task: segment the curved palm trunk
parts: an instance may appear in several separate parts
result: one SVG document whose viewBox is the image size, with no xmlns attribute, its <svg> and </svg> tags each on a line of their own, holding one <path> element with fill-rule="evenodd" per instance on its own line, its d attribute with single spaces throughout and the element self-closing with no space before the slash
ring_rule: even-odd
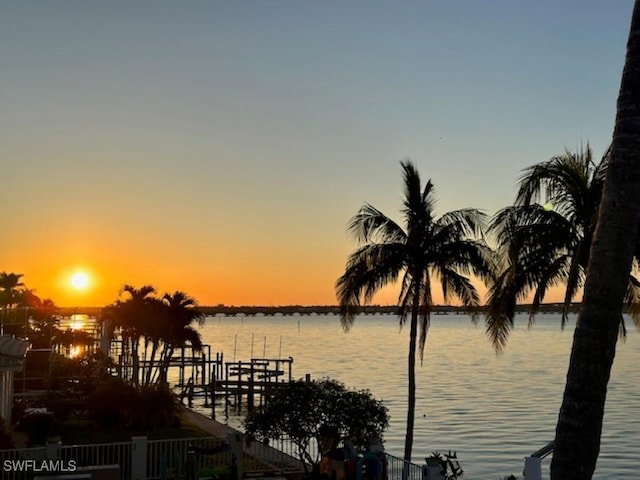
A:
<svg viewBox="0 0 640 480">
<path fill-rule="evenodd" d="M 613 139 L 611 157 L 601 204 L 599 218 L 592 246 L 582 308 L 575 331 L 566 386 L 557 426 L 555 451 L 551 466 L 551 480 L 588 480 L 592 478 L 599 452 L 607 386 L 614 357 L 620 318 L 637 235 L 640 206 L 640 97 L 640 0 L 636 0 L 632 20 L 625 65 L 618 99 L 616 124 Z"/>
<path fill-rule="evenodd" d="M 157 353 L 158 346 L 159 340 L 154 338 L 150 357 L 147 363 L 147 369 L 145 373 L 145 385 L 151 385 L 152 374 L 155 367 L 155 357 Z M 145 360 L 146 358 L 146 352 L 145 354 Z"/>
<path fill-rule="evenodd" d="M 132 339 L 132 347 L 131 351 L 132 357 L 132 378 L 131 380 L 133 385 L 139 385 L 139 337 Z"/>
<path fill-rule="evenodd" d="M 404 457 L 405 461 L 411 461 L 413 440 L 413 435 L 415 415 L 415 392 L 416 388 L 415 371 L 416 358 L 417 336 L 417 332 L 419 308 L 419 294 L 415 292 L 412 306 L 410 330 L 410 338 L 408 360 L 408 402 L 406 432 Z"/>
</svg>

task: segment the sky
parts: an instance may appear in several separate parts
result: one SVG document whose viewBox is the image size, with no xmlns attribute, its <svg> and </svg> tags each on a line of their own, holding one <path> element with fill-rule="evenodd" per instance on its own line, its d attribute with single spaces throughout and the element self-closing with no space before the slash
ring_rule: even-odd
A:
<svg viewBox="0 0 640 480">
<path fill-rule="evenodd" d="M 633 0 L 577 0 L 524 2 L 515 0 L 334 1 L 66 1 L 0 0 L 0 131 L 1 201 L 0 271 L 22 273 L 24 284 L 61 306 L 101 306 L 114 301 L 123 284 L 152 284 L 161 292 L 183 290 L 205 305 L 336 304 L 334 282 L 342 274 L 347 256 L 356 246 L 345 230 L 348 220 L 366 201 L 399 221 L 402 189 L 400 160 L 414 160 L 424 180 L 432 179 L 438 196 L 437 213 L 470 206 L 490 214 L 513 202 L 521 169 L 589 142 L 598 158 L 611 140 Z M 89 274 L 89 289 L 71 289 L 69 280 L 76 270 Z M 395 303 L 395 294 L 387 290 L 375 303 Z"/>
</svg>

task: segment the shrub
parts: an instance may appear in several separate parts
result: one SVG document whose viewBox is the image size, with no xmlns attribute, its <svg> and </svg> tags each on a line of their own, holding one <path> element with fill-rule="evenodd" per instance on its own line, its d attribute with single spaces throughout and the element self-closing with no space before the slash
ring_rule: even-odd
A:
<svg viewBox="0 0 640 480">
<path fill-rule="evenodd" d="M 0 450 L 5 449 L 11 449 L 15 448 L 12 438 L 11 433 L 3 417 L 0 417 Z"/>
<path fill-rule="evenodd" d="M 310 444 L 314 442 L 322 449 L 335 447 L 341 439 L 348 439 L 355 448 L 365 449 L 373 439 L 382 439 L 383 433 L 388 424 L 388 413 L 386 407 L 366 390 L 355 391 L 347 389 L 342 383 L 329 379 L 308 381 L 299 380 L 287 383 L 278 388 L 263 406 L 250 412 L 244 422 L 248 434 L 260 440 L 276 439 L 288 436 L 297 447 L 300 459 L 315 466 L 321 458 L 311 454 Z"/>
<path fill-rule="evenodd" d="M 139 392 L 140 400 L 138 405 L 139 413 L 138 417 L 139 423 L 135 426 L 144 430 L 151 430 L 161 427 L 170 427 L 175 426 L 179 418 L 179 408 L 177 398 L 167 385 L 163 384 L 142 387 Z"/>
<path fill-rule="evenodd" d="M 29 446 L 45 444 L 47 437 L 55 433 L 57 425 L 51 413 L 46 413 L 34 412 L 25 414 L 18 424 L 17 426 L 17 430 L 27 432 L 29 437 L 28 444 Z"/>
<path fill-rule="evenodd" d="M 106 380 L 98 384 L 88 398 L 88 408 L 89 418 L 99 424 L 122 429 L 130 429 L 134 424 L 136 413 L 135 409 L 139 402 L 139 393 L 137 389 L 121 379 L 113 377 Z"/>
<path fill-rule="evenodd" d="M 154 385 L 137 388 L 124 381 L 117 378 L 111 378 L 97 385 L 88 400 L 89 417 L 98 424 L 129 430 L 137 430 L 148 431 L 161 427 L 170 427 L 177 424 L 179 417 L 179 409 L 177 399 L 167 385 Z"/>
</svg>

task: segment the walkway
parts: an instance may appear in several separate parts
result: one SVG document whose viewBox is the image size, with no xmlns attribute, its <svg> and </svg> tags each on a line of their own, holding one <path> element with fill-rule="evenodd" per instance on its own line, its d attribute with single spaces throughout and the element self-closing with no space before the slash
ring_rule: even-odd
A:
<svg viewBox="0 0 640 480">
<path fill-rule="evenodd" d="M 253 442 L 245 448 L 245 453 L 250 457 L 257 460 L 273 475 L 288 475 L 296 476 L 305 473 L 300 461 L 294 457 L 260 442 Z M 199 413 L 184 408 L 183 413 L 185 420 L 195 425 L 199 428 L 213 436 L 221 440 L 226 441 L 229 434 L 242 433 L 228 426 Z"/>
</svg>

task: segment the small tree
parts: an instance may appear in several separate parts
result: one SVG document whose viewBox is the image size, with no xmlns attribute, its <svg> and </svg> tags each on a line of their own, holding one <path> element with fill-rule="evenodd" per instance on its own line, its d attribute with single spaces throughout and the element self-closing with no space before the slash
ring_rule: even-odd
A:
<svg viewBox="0 0 640 480">
<path fill-rule="evenodd" d="M 320 462 L 322 450 L 336 446 L 340 439 L 348 439 L 356 448 L 365 449 L 373 439 L 382 439 L 384 430 L 388 427 L 388 411 L 381 401 L 375 400 L 368 390 L 351 390 L 346 388 L 344 384 L 331 379 L 309 381 L 299 380 L 286 383 L 274 393 L 263 406 L 250 412 L 245 420 L 245 428 L 248 435 L 259 440 L 289 438 L 298 449 L 299 457 L 307 470 L 307 465 L 317 466 Z M 318 445 L 318 454 L 313 455 L 312 445 Z"/>
</svg>

